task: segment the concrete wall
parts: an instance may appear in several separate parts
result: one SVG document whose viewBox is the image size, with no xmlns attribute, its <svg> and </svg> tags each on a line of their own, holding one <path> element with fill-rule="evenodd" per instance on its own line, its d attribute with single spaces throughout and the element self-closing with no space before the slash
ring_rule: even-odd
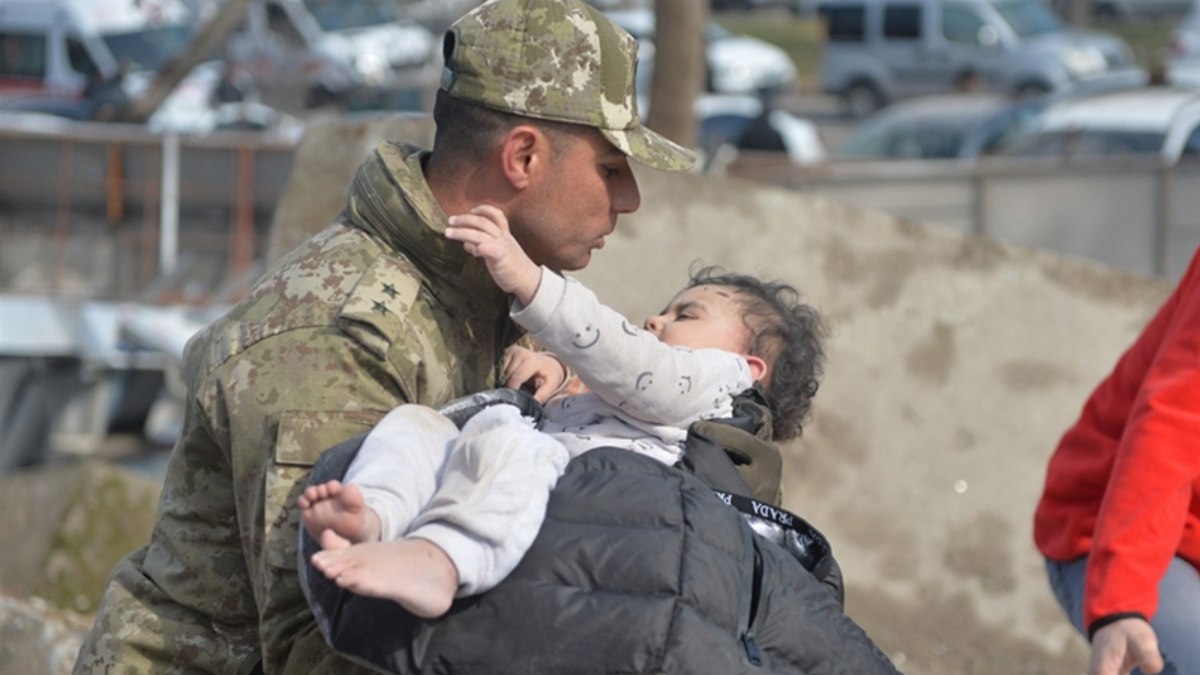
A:
<svg viewBox="0 0 1200 675">
<path fill-rule="evenodd" d="M 1177 279 L 1185 270 L 1194 249 L 1200 244 L 1200 192 L 1184 188 L 1200 181 L 1200 164 L 1187 162 L 1166 166 L 1157 157 L 1096 159 L 1064 162 L 1057 158 L 994 158 L 967 165 L 958 160 L 882 161 L 846 161 L 802 168 L 781 161 L 776 153 L 741 151 L 725 169 L 731 175 L 824 195 L 859 206 L 877 208 L 907 218 L 946 225 L 962 232 L 985 234 L 1001 241 L 1095 260 L 1138 273 Z"/>
</svg>

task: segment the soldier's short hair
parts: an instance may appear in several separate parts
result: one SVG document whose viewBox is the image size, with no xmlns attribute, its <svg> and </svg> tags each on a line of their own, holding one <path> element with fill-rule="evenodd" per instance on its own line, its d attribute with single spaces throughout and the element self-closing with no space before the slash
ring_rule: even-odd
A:
<svg viewBox="0 0 1200 675">
<path fill-rule="evenodd" d="M 547 136 L 554 151 L 561 149 L 567 137 L 578 137 L 590 128 L 581 125 L 537 119 L 484 107 L 449 96 L 445 91 L 438 90 L 432 115 L 436 126 L 434 141 L 435 152 L 444 157 L 460 161 L 482 161 L 496 146 L 510 129 L 520 124 L 534 124 Z"/>
</svg>

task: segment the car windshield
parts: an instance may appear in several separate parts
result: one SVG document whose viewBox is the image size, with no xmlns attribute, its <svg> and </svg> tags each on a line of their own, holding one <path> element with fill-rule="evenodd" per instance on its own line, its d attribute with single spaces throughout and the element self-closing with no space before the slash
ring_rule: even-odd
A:
<svg viewBox="0 0 1200 675">
<path fill-rule="evenodd" d="M 1034 133 L 1018 136 L 998 152 L 1004 156 L 1027 157 L 1050 157 L 1055 156 L 1070 157 L 1140 155 L 1157 154 L 1161 149 L 1166 138 L 1163 132 L 1132 130 L 1088 129 L 1066 129 Z"/>
<path fill-rule="evenodd" d="M 1043 106 L 1040 101 L 1030 101 L 1019 104 L 991 117 L 973 130 L 969 141 L 963 141 L 968 146 L 964 150 L 965 154 L 984 155 L 993 154 L 1032 125 Z"/>
<path fill-rule="evenodd" d="M 383 0 L 305 0 L 305 5 L 324 31 L 336 31 L 393 22 L 397 21 L 397 16 L 391 4 Z"/>
<path fill-rule="evenodd" d="M 1045 5 L 1038 0 L 1003 0 L 992 5 L 1018 36 L 1027 37 L 1062 30 L 1062 24 L 1055 14 Z"/>
<path fill-rule="evenodd" d="M 120 66 L 128 72 L 160 70 L 170 58 L 183 49 L 190 40 L 192 32 L 191 26 L 181 24 L 123 33 L 106 34 L 103 39 Z"/>
<path fill-rule="evenodd" d="M 841 145 L 837 154 L 848 157 L 871 157 L 903 159 L 941 159 L 957 157 L 965 136 L 967 120 L 948 120 L 944 121 L 913 121 L 894 124 L 882 124 L 864 128 L 861 132 L 851 136 Z"/>
</svg>

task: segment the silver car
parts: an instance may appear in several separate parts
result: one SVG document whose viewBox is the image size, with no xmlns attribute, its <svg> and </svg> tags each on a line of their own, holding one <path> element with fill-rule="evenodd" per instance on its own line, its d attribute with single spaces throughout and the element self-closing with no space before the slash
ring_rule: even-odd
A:
<svg viewBox="0 0 1200 675">
<path fill-rule="evenodd" d="M 1145 83 L 1147 74 L 1135 65 L 1130 47 L 1114 35 L 1069 29 L 1040 0 L 826 0 L 819 8 L 829 29 L 822 69 L 822 90 L 840 96 L 846 113 L 860 117 L 896 99 L 963 89 L 979 89 L 1025 96 L 1061 90 L 1081 85 L 1106 87 Z"/>
<path fill-rule="evenodd" d="M 796 71 L 793 62 L 786 52 L 774 45 L 754 37 L 732 33 L 710 21 L 705 30 L 707 69 L 707 90 L 718 93 L 746 94 L 764 91 L 787 89 L 795 83 Z M 606 12 L 610 18 L 639 41 L 640 62 L 638 72 L 640 78 L 648 78 L 653 72 L 655 25 L 654 11 L 650 7 Z M 639 90 L 647 90 L 648 79 L 640 79 Z"/>
<path fill-rule="evenodd" d="M 954 159 L 969 162 L 993 152 L 1009 138 L 1031 123 L 1050 100 L 1049 96 L 1018 100 L 996 93 L 956 93 L 920 97 L 899 102 L 866 118 L 832 153 L 834 159 L 907 160 Z"/>
<path fill-rule="evenodd" d="M 1142 87 L 1068 98 L 1046 107 L 1031 125 L 1012 137 L 996 154 L 1005 157 L 1055 157 L 1066 160 L 1078 158 L 1156 156 L 1167 165 L 1200 160 L 1200 90 L 1184 87 Z"/>
</svg>

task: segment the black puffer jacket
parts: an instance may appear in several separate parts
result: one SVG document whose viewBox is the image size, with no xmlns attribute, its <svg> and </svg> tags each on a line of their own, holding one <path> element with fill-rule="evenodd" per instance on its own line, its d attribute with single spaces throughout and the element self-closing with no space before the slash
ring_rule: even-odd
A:
<svg viewBox="0 0 1200 675">
<path fill-rule="evenodd" d="M 316 545 L 303 533 L 301 577 L 319 624 L 333 647 L 350 656 L 391 673 L 456 674 L 555 674 L 666 673 L 684 675 L 717 675 L 785 673 L 866 675 L 898 672 L 858 626 L 843 612 L 839 592 L 823 583 L 780 547 L 754 534 L 739 513 L 714 497 L 713 490 L 693 474 L 623 450 L 598 448 L 573 460 L 551 495 L 546 520 L 532 548 L 511 575 L 489 593 L 456 601 L 449 614 L 435 621 L 418 620 L 390 601 L 355 596 L 336 587 L 307 563 Z M 342 476 L 358 445 L 353 440 L 327 451 L 313 473 L 313 483 Z"/>
</svg>

